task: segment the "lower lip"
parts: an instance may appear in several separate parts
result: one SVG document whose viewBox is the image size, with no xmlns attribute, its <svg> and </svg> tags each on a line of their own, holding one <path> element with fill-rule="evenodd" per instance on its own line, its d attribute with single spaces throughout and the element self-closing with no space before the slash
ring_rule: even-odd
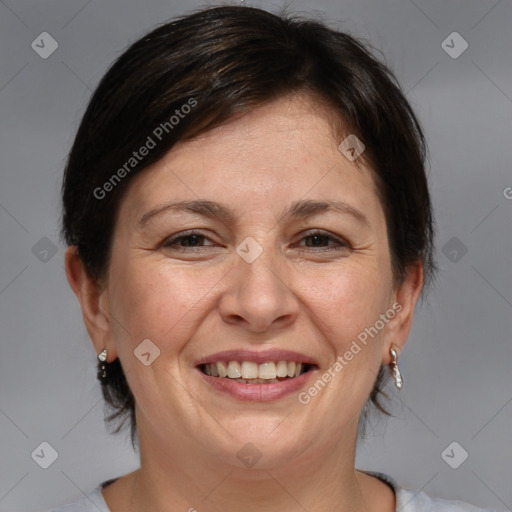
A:
<svg viewBox="0 0 512 512">
<path fill-rule="evenodd" d="M 304 386 L 311 376 L 317 370 L 311 370 L 297 377 L 284 380 L 279 382 L 266 384 L 245 384 L 229 378 L 224 378 L 214 377 L 207 375 L 198 368 L 197 369 L 206 382 L 219 391 L 226 393 L 239 400 L 250 401 L 258 401 L 262 402 L 276 400 L 290 394 L 298 392 Z"/>
</svg>

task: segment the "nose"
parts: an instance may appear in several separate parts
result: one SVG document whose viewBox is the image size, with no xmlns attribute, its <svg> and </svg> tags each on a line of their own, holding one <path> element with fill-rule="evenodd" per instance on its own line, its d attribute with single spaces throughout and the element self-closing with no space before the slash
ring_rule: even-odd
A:
<svg viewBox="0 0 512 512">
<path fill-rule="evenodd" d="M 219 309 L 223 321 L 231 325 L 239 326 L 253 333 L 267 332 L 289 326 L 296 320 L 299 308 L 299 301 L 291 287 L 290 278 L 292 273 L 286 262 L 281 260 L 269 250 L 264 250 L 251 264 L 236 254 L 234 267 L 225 278 L 229 282 L 220 300 Z"/>
</svg>

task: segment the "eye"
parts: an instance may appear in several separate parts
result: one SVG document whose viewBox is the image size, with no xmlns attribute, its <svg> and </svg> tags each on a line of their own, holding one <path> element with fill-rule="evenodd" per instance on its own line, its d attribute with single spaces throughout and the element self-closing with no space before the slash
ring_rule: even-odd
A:
<svg viewBox="0 0 512 512">
<path fill-rule="evenodd" d="M 202 242 L 209 239 L 203 234 L 197 231 L 188 231 L 172 238 L 166 241 L 162 245 L 162 247 L 170 247 L 180 249 L 180 248 L 197 247 L 203 247 Z"/>
<path fill-rule="evenodd" d="M 335 237 L 328 233 L 321 231 L 316 230 L 309 233 L 300 240 L 310 240 L 311 244 L 306 243 L 306 247 L 309 249 L 314 249 L 316 248 L 324 251 L 327 250 L 343 250 L 351 247 L 347 242 L 342 239 Z M 332 241 L 335 244 L 329 246 L 323 245 Z"/>
<path fill-rule="evenodd" d="M 349 249 L 351 244 L 340 238 L 323 231 L 316 230 L 310 232 L 301 238 L 301 242 L 306 240 L 306 244 L 299 243 L 298 245 L 308 250 L 319 249 L 315 252 L 330 251 L 337 251 Z M 206 241 L 211 241 L 208 237 L 199 231 L 191 230 L 170 238 L 163 243 L 162 247 L 181 250 L 206 247 L 215 245 L 215 243 L 205 244 Z"/>
</svg>

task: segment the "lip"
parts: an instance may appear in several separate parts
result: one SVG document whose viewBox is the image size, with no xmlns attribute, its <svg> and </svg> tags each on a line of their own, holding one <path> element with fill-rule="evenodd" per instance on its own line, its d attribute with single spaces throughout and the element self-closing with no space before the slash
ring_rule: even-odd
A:
<svg viewBox="0 0 512 512">
<path fill-rule="evenodd" d="M 264 351 L 256 351 L 245 349 L 240 350 L 232 350 L 224 351 L 203 357 L 194 362 L 194 366 L 198 367 L 203 364 L 220 362 L 239 361 L 237 362 L 247 361 L 254 362 L 258 364 L 262 364 L 268 362 L 275 362 L 284 361 L 300 363 L 305 363 L 314 366 L 319 366 L 318 362 L 311 357 L 298 352 L 282 349 L 268 349 Z M 272 384 L 265 384 L 266 387 Z"/>
<path fill-rule="evenodd" d="M 251 401 L 264 402 L 276 400 L 294 393 L 298 393 L 301 388 L 305 387 L 308 381 L 319 371 L 318 367 L 309 370 L 298 377 L 293 378 L 274 383 L 264 384 L 245 384 L 229 378 L 224 378 L 209 376 L 204 373 L 197 367 L 196 369 L 203 379 L 217 391 L 227 394 L 236 399 L 243 401 Z"/>
</svg>

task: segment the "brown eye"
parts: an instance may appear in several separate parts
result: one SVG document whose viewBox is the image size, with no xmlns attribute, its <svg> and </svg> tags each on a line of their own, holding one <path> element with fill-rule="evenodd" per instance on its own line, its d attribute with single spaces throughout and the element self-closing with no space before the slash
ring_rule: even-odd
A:
<svg viewBox="0 0 512 512">
<path fill-rule="evenodd" d="M 349 244 L 343 240 L 321 231 L 315 231 L 317 232 L 312 232 L 303 237 L 301 240 L 309 240 L 312 242 L 304 244 L 308 249 L 312 249 L 317 248 L 324 250 L 338 250 L 349 247 Z M 331 243 L 329 246 L 329 241 Z"/>
<path fill-rule="evenodd" d="M 163 244 L 163 247 L 171 248 L 204 247 L 204 241 L 209 240 L 206 236 L 199 232 L 191 231 L 172 238 L 167 241 Z"/>
<path fill-rule="evenodd" d="M 321 246 L 325 243 L 329 243 L 327 242 L 333 239 L 327 235 L 319 234 L 313 234 L 315 235 L 310 235 L 304 238 L 311 240 L 311 246 L 313 247 L 317 247 Z"/>
</svg>

